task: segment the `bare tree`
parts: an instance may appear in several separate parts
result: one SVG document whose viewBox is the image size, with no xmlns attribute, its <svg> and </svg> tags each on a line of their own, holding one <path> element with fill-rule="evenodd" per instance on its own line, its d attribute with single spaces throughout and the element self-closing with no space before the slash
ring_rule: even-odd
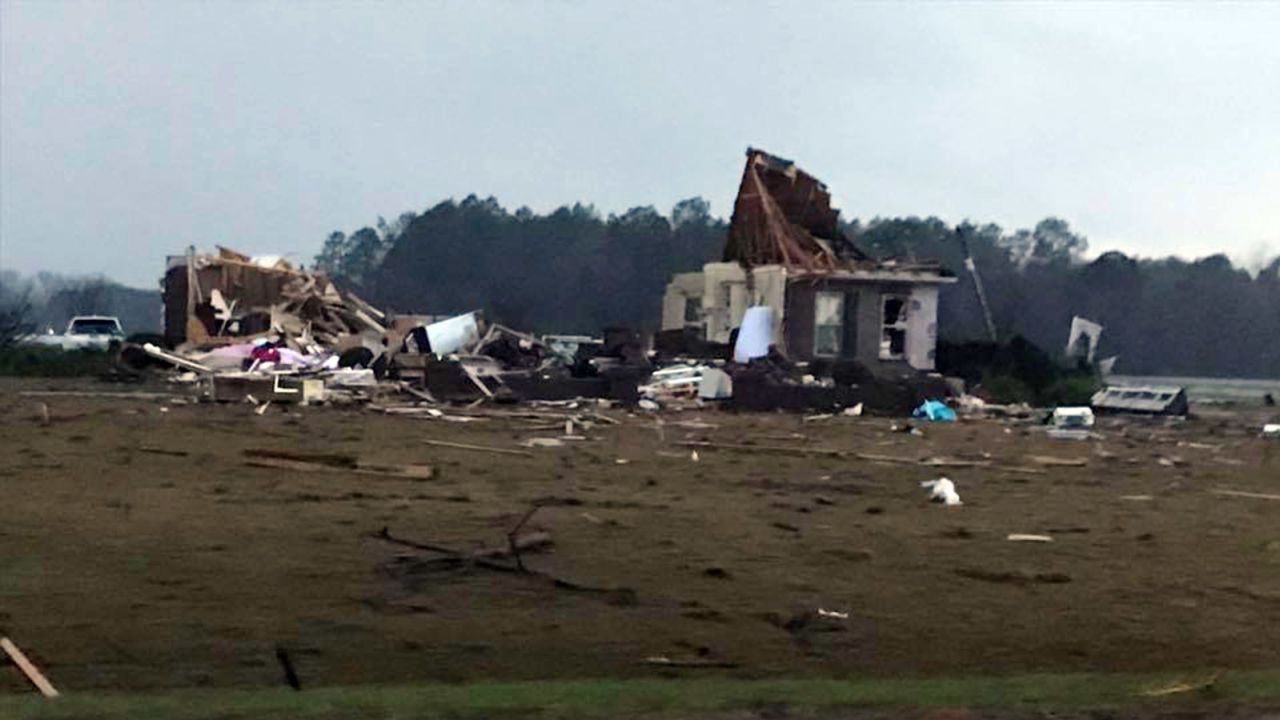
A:
<svg viewBox="0 0 1280 720">
<path fill-rule="evenodd" d="M 0 289 L 0 348 L 7 347 L 13 344 L 22 336 L 32 332 L 31 315 L 32 307 L 26 292 L 10 297 Z"/>
<path fill-rule="evenodd" d="M 50 304 L 62 308 L 69 316 L 100 314 L 106 311 L 111 298 L 111 287 L 109 282 L 102 278 L 91 278 L 74 282 L 67 287 L 57 292 L 51 300 Z"/>
</svg>

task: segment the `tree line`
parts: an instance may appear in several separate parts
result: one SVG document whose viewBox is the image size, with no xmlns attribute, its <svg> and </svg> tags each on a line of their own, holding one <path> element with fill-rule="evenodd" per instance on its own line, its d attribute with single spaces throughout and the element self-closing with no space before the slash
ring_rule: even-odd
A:
<svg viewBox="0 0 1280 720">
<path fill-rule="evenodd" d="M 939 337 L 956 342 L 987 337 L 971 274 L 965 270 L 962 235 L 981 273 L 1000 338 L 1022 336 L 1052 354 L 1063 351 L 1072 315 L 1081 315 L 1106 326 L 1099 353 L 1119 356 L 1117 372 L 1144 374 L 1280 377 L 1280 256 L 1255 274 L 1236 267 L 1222 254 L 1189 261 L 1173 258 L 1137 259 L 1112 251 L 1086 262 L 1087 240 L 1061 219 L 1049 218 L 1028 229 L 1008 231 L 994 224 L 949 225 L 937 218 L 908 217 L 845 221 L 844 232 L 871 256 L 936 259 L 959 280 L 941 291 Z M 728 223 L 711 215 L 708 202 L 696 197 L 678 202 L 666 215 L 649 205 L 605 216 L 589 205 L 573 204 L 542 215 L 523 207 L 511 213 L 494 198 L 471 195 L 459 202 L 450 201 L 351 233 L 334 232 L 326 239 L 315 266 L 378 303 L 395 309 L 443 314 L 482 309 L 495 321 L 537 332 L 598 334 L 605 326 L 621 325 L 650 330 L 659 327 L 662 295 L 672 273 L 699 270 L 702 264 L 720 258 Z"/>
</svg>

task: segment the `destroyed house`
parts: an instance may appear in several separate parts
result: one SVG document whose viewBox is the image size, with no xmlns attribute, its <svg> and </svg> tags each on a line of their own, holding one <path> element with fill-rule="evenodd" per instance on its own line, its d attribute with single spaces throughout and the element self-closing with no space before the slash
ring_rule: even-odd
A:
<svg viewBox="0 0 1280 720">
<path fill-rule="evenodd" d="M 870 259 L 842 234 L 827 187 L 792 163 L 754 148 L 749 150 L 724 250 L 723 262 L 707 263 L 701 271 L 674 275 L 667 288 L 663 304 L 663 331 L 691 329 L 710 342 L 728 343 L 735 328 L 739 327 L 748 307 L 766 305 L 773 311 L 775 346 L 793 360 L 856 360 L 873 371 L 907 366 L 919 370 L 933 370 L 937 337 L 937 310 L 940 285 L 956 282 L 937 263 Z"/>
<path fill-rule="evenodd" d="M 305 346 L 314 342 L 335 346 L 342 339 L 362 335 L 380 339 L 386 319 L 382 313 L 348 292 L 340 291 L 325 275 L 304 272 L 278 256 L 252 257 L 219 246 L 217 254 L 202 254 L 191 248 L 185 255 L 168 256 L 162 283 L 164 341 L 172 348 L 187 343 L 197 345 L 230 343 L 243 338 L 275 333 L 299 338 Z"/>
</svg>

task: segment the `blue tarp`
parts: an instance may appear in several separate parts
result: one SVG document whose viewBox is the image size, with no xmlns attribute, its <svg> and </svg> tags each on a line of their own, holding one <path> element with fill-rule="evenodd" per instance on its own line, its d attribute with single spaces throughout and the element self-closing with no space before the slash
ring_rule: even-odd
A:
<svg viewBox="0 0 1280 720">
<path fill-rule="evenodd" d="M 952 422 L 956 421 L 957 416 L 954 410 L 943 403 L 935 400 L 927 400 L 912 412 L 913 418 L 925 418 L 931 421 Z"/>
</svg>

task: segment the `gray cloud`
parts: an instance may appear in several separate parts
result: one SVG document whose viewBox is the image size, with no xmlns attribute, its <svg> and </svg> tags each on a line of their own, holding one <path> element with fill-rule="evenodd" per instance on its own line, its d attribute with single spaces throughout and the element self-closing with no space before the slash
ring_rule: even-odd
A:
<svg viewBox="0 0 1280 720">
<path fill-rule="evenodd" d="M 1271 41 L 1280 19 L 1279 4 L 795 4 L 445 3 L 9 2 L 0 11 L 0 265 L 25 271 L 102 272 L 140 286 L 154 285 L 164 255 L 190 243 L 312 255 L 325 234 L 474 192 L 542 210 L 580 199 L 608 211 L 702 194 L 727 215 L 747 144 L 795 158 L 831 186 L 847 216 L 927 214 L 1028 226 L 1047 214 L 1066 217 L 1100 250 L 1114 248 L 1145 255 L 1251 254 L 1259 246 L 1280 247 L 1280 132 L 1280 57 Z"/>
</svg>

